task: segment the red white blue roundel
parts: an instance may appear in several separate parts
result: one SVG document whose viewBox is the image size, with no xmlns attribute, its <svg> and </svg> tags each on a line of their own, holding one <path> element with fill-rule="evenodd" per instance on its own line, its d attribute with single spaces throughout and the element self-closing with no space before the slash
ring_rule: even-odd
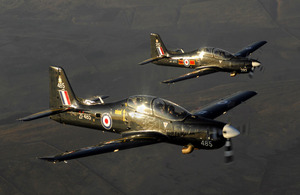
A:
<svg viewBox="0 0 300 195">
<path fill-rule="evenodd" d="M 112 120 L 110 114 L 106 113 L 104 113 L 103 115 L 102 113 L 101 119 L 101 123 L 104 128 L 108 130 L 111 129 L 112 125 Z"/>
<path fill-rule="evenodd" d="M 187 59 L 184 60 L 184 65 L 187 66 L 189 66 L 189 60 Z"/>
</svg>

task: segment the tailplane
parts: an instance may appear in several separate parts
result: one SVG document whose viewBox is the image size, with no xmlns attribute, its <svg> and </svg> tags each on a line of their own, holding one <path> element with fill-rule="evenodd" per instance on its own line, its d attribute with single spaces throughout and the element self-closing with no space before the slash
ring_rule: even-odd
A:
<svg viewBox="0 0 300 195">
<path fill-rule="evenodd" d="M 23 121 L 29 121 L 37 119 L 55 115 L 66 112 L 71 111 L 78 111 L 78 101 L 72 89 L 70 84 L 64 71 L 61 67 L 50 66 L 49 71 L 50 83 L 49 88 L 50 86 L 50 94 L 49 109 L 38 113 L 36 113 L 26 117 L 18 119 L 18 120 Z"/>
</svg>

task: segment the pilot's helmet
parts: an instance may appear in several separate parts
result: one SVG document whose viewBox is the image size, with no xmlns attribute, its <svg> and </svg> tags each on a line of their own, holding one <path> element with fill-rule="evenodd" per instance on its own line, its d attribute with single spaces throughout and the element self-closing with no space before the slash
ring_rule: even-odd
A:
<svg viewBox="0 0 300 195">
<path fill-rule="evenodd" d="M 174 110 L 174 106 L 170 105 L 168 107 L 168 112 L 172 114 L 173 114 L 175 109 Z"/>
<path fill-rule="evenodd" d="M 138 98 L 137 96 L 136 101 L 138 104 L 142 102 L 141 98 L 139 96 Z"/>
</svg>

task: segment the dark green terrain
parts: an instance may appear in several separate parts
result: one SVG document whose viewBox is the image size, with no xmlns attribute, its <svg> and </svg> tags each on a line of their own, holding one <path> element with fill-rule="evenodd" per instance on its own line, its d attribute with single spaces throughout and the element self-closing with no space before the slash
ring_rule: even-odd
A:
<svg viewBox="0 0 300 195">
<path fill-rule="evenodd" d="M 0 194 L 211 194 L 298 194 L 300 189 L 300 119 L 300 2 L 296 0 L 215 0 L 137 1 L 103 0 L 99 1 L 67 0 L 42 1 L 34 0 L 1 0 L 0 5 L 0 100 L 1 104 L 0 125 Z M 257 90 L 258 95 L 218 119 L 229 123 L 240 129 L 243 134 L 233 139 L 235 162 L 229 165 L 223 164 L 223 149 L 212 151 L 195 151 L 189 155 L 181 155 L 181 147 L 165 144 L 160 144 L 75 160 L 64 163 L 53 164 L 35 159 L 39 156 L 51 155 L 65 151 L 96 144 L 102 141 L 118 138 L 119 135 L 59 124 L 46 118 L 26 123 L 16 121 L 16 119 L 48 108 L 48 69 L 49 65 L 59 65 L 65 69 L 76 95 L 85 98 L 96 95 L 110 95 L 109 101 L 114 101 L 136 94 L 145 94 L 163 97 L 191 110 L 200 108 L 206 104 L 240 90 Z M 150 65 L 141 66 L 137 63 L 150 57 L 150 45 L 149 36 L 151 32 L 159 33 L 168 48 L 172 49 L 181 48 L 188 51 L 204 46 L 220 47 L 234 53 L 254 41 L 267 40 L 267 44 L 253 54 L 264 65 L 264 72 L 256 70 L 253 79 L 243 74 L 231 79 L 227 73 L 218 73 L 169 85 L 160 84 L 160 81 L 184 74 L 189 70 Z"/>
</svg>

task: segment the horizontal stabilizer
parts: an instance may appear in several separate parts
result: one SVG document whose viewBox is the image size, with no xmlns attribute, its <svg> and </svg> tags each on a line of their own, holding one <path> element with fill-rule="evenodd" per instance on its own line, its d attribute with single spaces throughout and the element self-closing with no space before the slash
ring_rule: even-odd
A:
<svg viewBox="0 0 300 195">
<path fill-rule="evenodd" d="M 67 112 L 71 112 L 69 111 L 75 112 L 79 112 L 86 111 L 84 112 L 88 111 L 88 110 L 72 108 L 62 108 L 58 109 L 51 109 L 39 112 L 40 113 L 36 113 L 23 118 L 17 119 L 20 121 L 29 121 L 41 118 L 46 117 L 57 114 Z"/>
<path fill-rule="evenodd" d="M 247 47 L 238 52 L 234 54 L 234 56 L 239 57 L 246 57 L 248 56 L 255 51 L 261 47 L 268 42 L 266 41 L 260 41 L 258 42 L 257 42 L 247 46 Z"/>
<path fill-rule="evenodd" d="M 69 108 L 62 108 L 60 109 L 51 109 L 47 110 L 37 113 L 31 115 L 23 118 L 18 119 L 18 120 L 23 121 L 29 121 L 41 118 L 46 117 L 60 113 L 66 112 L 67 111 L 71 109 Z"/>
<path fill-rule="evenodd" d="M 200 110 L 193 113 L 193 115 L 199 116 L 211 119 L 213 119 L 225 113 L 229 110 L 235 107 L 245 101 L 256 95 L 257 93 L 253 91 L 240 91 L 222 99 L 215 102 L 205 107 Z"/>
<path fill-rule="evenodd" d="M 141 134 L 142 135 L 134 135 L 118 139 L 100 143 L 100 144 L 88 147 L 83 148 L 76 150 L 59 154 L 55 156 L 44 157 L 40 157 L 39 159 L 48 161 L 52 162 L 56 162 L 65 161 L 78 158 L 95 155 L 105 153 L 112 152 L 116 152 L 120 150 L 128 149 L 147 145 L 158 143 L 162 140 L 158 137 Z"/>
<path fill-rule="evenodd" d="M 204 68 L 202 69 L 197 69 L 196 71 L 190 72 L 181 76 L 180 76 L 176 78 L 163 81 L 161 82 L 164 83 L 169 84 L 185 80 L 201 76 L 213 73 L 218 71 L 218 69 L 216 68 Z"/>
<path fill-rule="evenodd" d="M 159 60 L 163 58 L 166 58 L 166 56 L 162 56 L 160 57 L 156 57 L 145 60 L 144 61 L 139 63 L 139 65 L 145 65 L 145 64 Z"/>
</svg>

